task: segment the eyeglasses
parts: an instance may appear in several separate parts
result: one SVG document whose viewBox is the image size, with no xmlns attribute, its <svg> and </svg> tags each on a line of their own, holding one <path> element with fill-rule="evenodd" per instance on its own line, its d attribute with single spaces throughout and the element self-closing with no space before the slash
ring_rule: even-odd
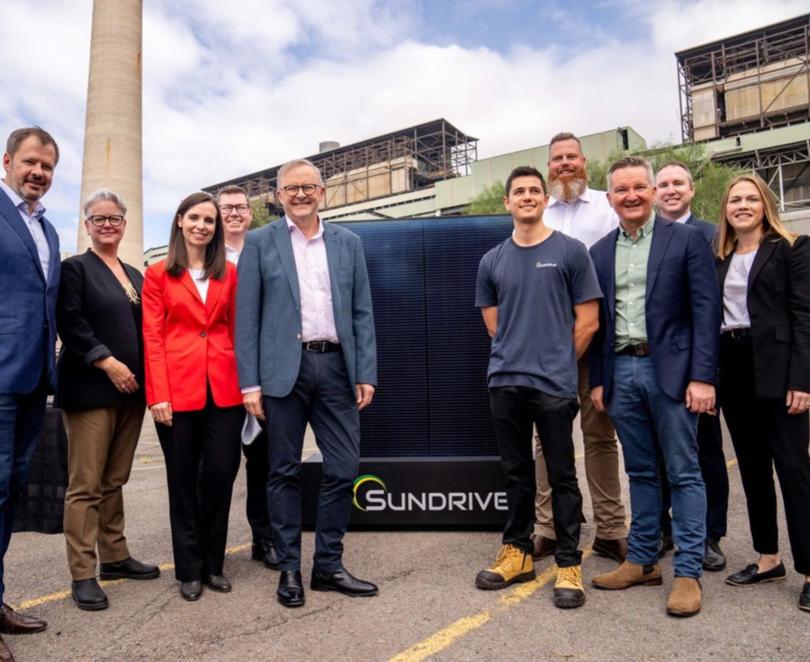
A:
<svg viewBox="0 0 810 662">
<path fill-rule="evenodd" d="M 238 215 L 243 215 L 249 210 L 249 206 L 246 204 L 240 204 L 238 205 L 221 205 L 220 208 L 221 213 L 225 216 L 229 215 L 232 211 L 236 211 Z"/>
<path fill-rule="evenodd" d="M 124 222 L 126 218 L 122 215 L 92 215 L 86 218 L 87 220 L 96 227 L 102 227 L 107 221 L 113 227 L 120 227 Z"/>
<path fill-rule="evenodd" d="M 298 194 L 299 190 L 303 192 L 304 195 L 308 196 L 313 194 L 321 186 L 316 184 L 304 184 L 302 185 L 288 185 L 280 188 L 287 196 L 293 197 Z"/>
</svg>

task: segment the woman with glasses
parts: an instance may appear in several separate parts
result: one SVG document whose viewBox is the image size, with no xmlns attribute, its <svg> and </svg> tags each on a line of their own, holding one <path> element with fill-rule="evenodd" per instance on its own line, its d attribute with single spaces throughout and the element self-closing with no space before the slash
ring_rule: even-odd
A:
<svg viewBox="0 0 810 662">
<path fill-rule="evenodd" d="M 718 282 L 723 296 L 723 316 L 721 328 L 719 398 L 735 449 L 745 494 L 754 549 L 759 555 L 758 560 L 726 578 L 728 585 L 745 586 L 785 579 L 786 569 L 779 557 L 776 492 L 773 477 L 775 467 L 783 497 L 788 533 L 796 571 L 806 577 L 799 599 L 799 608 L 810 611 L 810 460 L 808 453 L 810 426 L 810 237 L 794 235 L 781 224 L 773 194 L 758 176 L 742 175 L 731 181 L 724 195 L 718 232 L 717 259 Z"/>
<path fill-rule="evenodd" d="M 125 535 L 122 487 L 128 480 L 145 410 L 143 383 L 143 351 L 141 339 L 141 290 L 143 279 L 138 269 L 119 260 L 118 249 L 126 229 L 126 206 L 112 190 L 98 190 L 84 203 L 85 227 L 92 245 L 84 254 L 63 261 L 56 320 L 63 347 L 58 362 L 58 386 L 55 404 L 63 409 L 68 436 L 69 483 L 65 497 L 64 524 L 69 568 L 72 576 L 72 596 L 78 607 L 87 610 L 106 609 L 109 600 L 96 580 L 97 546 L 101 579 L 151 579 L 159 576 L 159 567 L 135 560 L 130 555 Z"/>
<path fill-rule="evenodd" d="M 194 601 L 200 598 L 203 582 L 215 591 L 229 592 L 232 584 L 222 575 L 232 490 L 240 461 L 241 429 L 245 414 L 238 382 L 233 340 L 236 288 L 236 268 L 226 260 L 222 219 L 213 197 L 200 191 L 183 199 L 172 221 L 167 258 L 151 266 L 146 272 L 143 294 L 147 404 L 154 419 L 166 463 L 175 572 L 183 599 Z"/>
</svg>

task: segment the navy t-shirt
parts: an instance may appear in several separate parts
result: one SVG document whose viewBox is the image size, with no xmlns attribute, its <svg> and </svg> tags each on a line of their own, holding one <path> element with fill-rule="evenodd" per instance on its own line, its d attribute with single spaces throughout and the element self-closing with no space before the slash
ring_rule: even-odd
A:
<svg viewBox="0 0 810 662">
<path fill-rule="evenodd" d="M 498 306 L 498 320 L 496 334 L 492 340 L 488 376 L 488 386 L 528 386 L 557 397 L 576 398 L 578 375 L 573 336 L 575 318 L 573 306 L 603 297 L 592 262 L 584 243 L 555 230 L 548 238 L 539 244 L 528 247 L 519 246 L 510 237 L 484 255 L 479 265 L 476 290 L 476 306 L 480 308 Z"/>
</svg>

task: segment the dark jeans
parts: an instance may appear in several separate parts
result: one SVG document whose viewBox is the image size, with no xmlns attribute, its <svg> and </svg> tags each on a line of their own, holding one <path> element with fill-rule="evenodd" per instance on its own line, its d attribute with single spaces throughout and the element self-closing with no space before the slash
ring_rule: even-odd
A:
<svg viewBox="0 0 810 662">
<path fill-rule="evenodd" d="M 532 426 L 536 425 L 542 444 L 542 452 L 547 466 L 551 495 L 553 520 L 557 538 L 556 564 L 561 568 L 581 564 L 579 544 L 582 508 L 582 498 L 577 481 L 572 434 L 572 425 L 578 411 L 577 400 L 553 396 L 529 387 L 519 386 L 489 388 L 491 412 L 506 482 L 508 513 L 502 543 L 512 545 L 531 554 L 533 547 L 531 537 L 534 521 L 534 506 L 536 489 L 535 464 L 532 455 Z"/>
<path fill-rule="evenodd" d="M 301 460 L 303 441 L 307 423 L 311 423 L 323 460 L 323 473 L 317 506 L 314 566 L 325 572 L 335 572 L 342 569 L 343 537 L 347 529 L 352 499 L 352 489 L 359 467 L 360 423 L 355 397 L 341 352 L 314 353 L 302 350 L 300 371 L 292 391 L 285 397 L 264 397 L 269 453 L 270 472 L 267 490 L 274 541 L 278 552 L 280 569 L 286 571 L 301 570 Z"/>
<path fill-rule="evenodd" d="M 267 491 L 269 471 L 268 444 L 267 434 L 263 431 L 248 445 L 243 445 L 242 449 L 246 460 L 246 515 L 251 529 L 253 542 L 257 542 L 272 539 L 272 529 L 270 524 Z"/>
<path fill-rule="evenodd" d="M 614 388 L 607 406 L 609 414 L 617 430 L 625 461 L 625 469 L 629 479 L 632 518 L 628 544 L 627 560 L 637 564 L 657 563 L 657 551 L 660 534 L 661 500 L 661 482 L 658 464 L 659 455 L 663 456 L 672 496 L 673 534 L 677 548 L 673 563 L 675 576 L 701 578 L 704 554 L 706 506 L 705 488 L 700 470 L 696 437 L 697 415 L 689 412 L 683 402 L 672 399 L 661 389 L 655 372 L 652 358 L 618 355 L 614 364 Z"/>
<path fill-rule="evenodd" d="M 245 413 L 241 406 L 225 408 L 216 407 L 210 394 L 203 410 L 184 412 L 173 412 L 171 428 L 156 422 L 157 432 L 165 458 L 169 499 L 172 540 L 176 579 L 182 582 L 197 580 L 211 574 L 216 575 L 222 574 L 233 485 L 240 463 L 240 435 Z"/>
<path fill-rule="evenodd" d="M 721 338 L 720 365 L 720 390 L 721 404 L 735 450 L 746 497 L 750 527 L 754 549 L 761 554 L 776 554 L 779 549 L 777 518 L 777 502 L 773 472 L 775 467 L 783 497 L 788 533 L 796 571 L 810 576 L 810 456 L 807 451 L 810 441 L 810 419 L 807 412 L 797 415 L 788 415 L 784 398 L 756 398 L 753 368 L 753 350 L 750 338 L 734 339 L 725 335 Z"/>
<path fill-rule="evenodd" d="M 722 445 L 722 434 L 719 416 L 701 414 L 698 418 L 697 439 L 699 464 L 705 485 L 707 505 L 706 522 L 706 536 L 711 539 L 719 539 L 725 536 L 727 531 L 727 515 L 729 495 L 729 484 L 727 467 Z M 672 528 L 670 512 L 671 504 L 671 495 L 668 482 L 662 479 L 662 503 L 661 532 L 671 536 Z M 662 456 L 659 465 L 662 477 L 666 474 Z"/>
<path fill-rule="evenodd" d="M 46 389 L 42 385 L 30 394 L 0 394 L 0 604 L 4 594 L 4 584 L 3 580 L 4 566 L 3 559 L 8 548 L 13 527 L 16 508 L 26 484 L 34 452 L 41 433 L 45 413 Z"/>
</svg>

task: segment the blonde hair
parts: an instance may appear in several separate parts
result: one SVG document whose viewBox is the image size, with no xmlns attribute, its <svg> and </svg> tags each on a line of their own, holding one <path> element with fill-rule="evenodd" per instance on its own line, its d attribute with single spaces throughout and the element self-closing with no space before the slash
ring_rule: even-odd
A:
<svg viewBox="0 0 810 662">
<path fill-rule="evenodd" d="M 716 255 L 723 260 L 734 251 L 737 241 L 736 232 L 727 219 L 726 211 L 731 189 L 739 183 L 748 182 L 755 186 L 763 202 L 764 209 L 763 228 L 763 240 L 769 236 L 777 235 L 783 238 L 792 246 L 796 240 L 797 235 L 786 228 L 779 217 L 776 197 L 765 182 L 757 174 L 744 174 L 733 178 L 727 186 L 722 199 L 720 209 L 720 217 L 718 225 Z"/>
</svg>

